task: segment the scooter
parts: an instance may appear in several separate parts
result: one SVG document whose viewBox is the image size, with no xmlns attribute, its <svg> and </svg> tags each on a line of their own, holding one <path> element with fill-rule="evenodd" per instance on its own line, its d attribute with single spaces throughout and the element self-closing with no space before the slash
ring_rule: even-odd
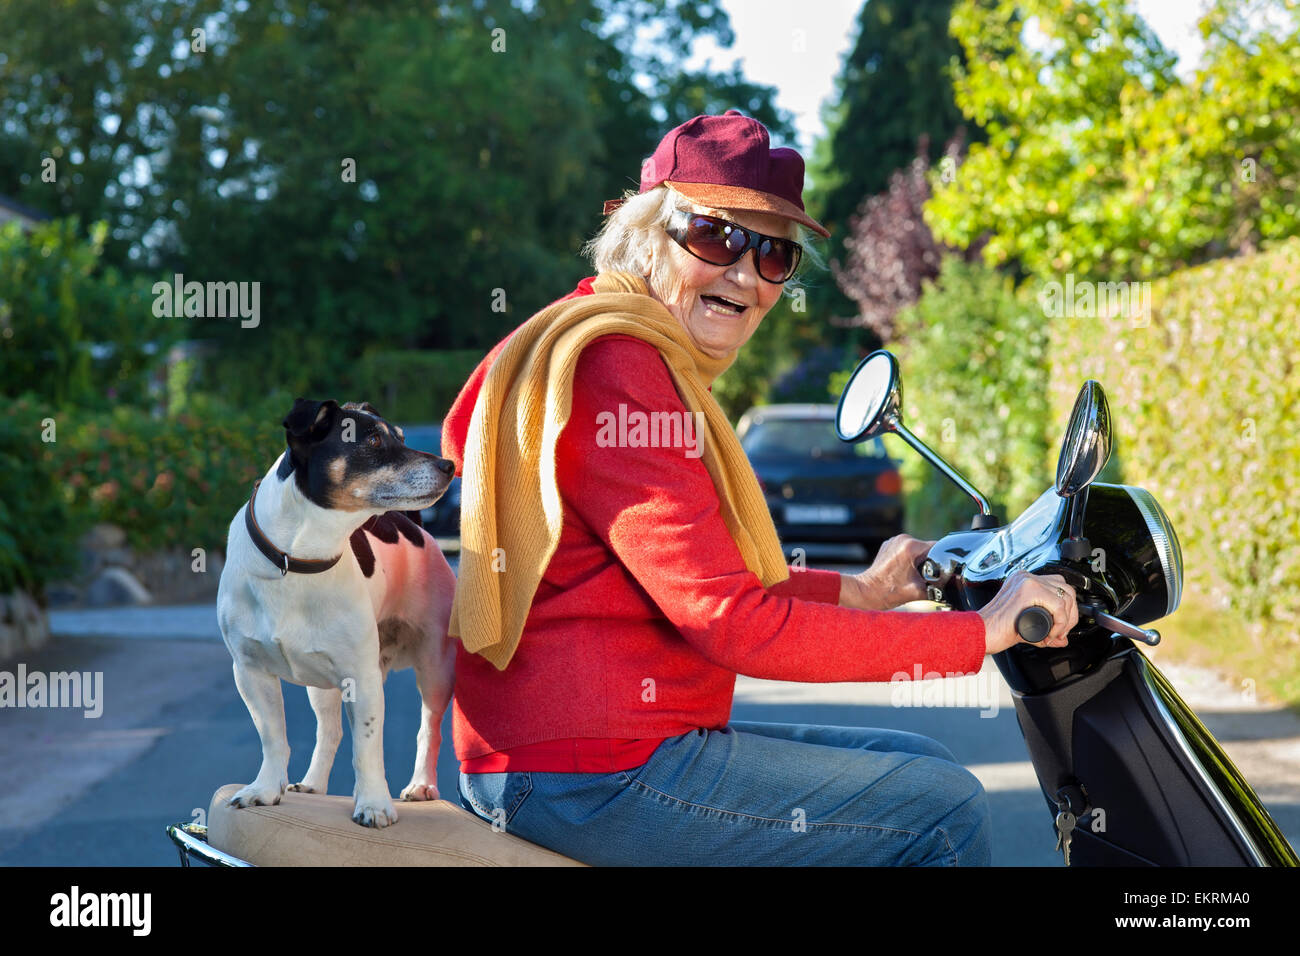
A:
<svg viewBox="0 0 1300 956">
<path fill-rule="evenodd" d="M 920 569 L 931 599 L 945 609 L 978 610 L 994 598 L 1008 576 L 1017 570 L 1062 576 L 1076 591 L 1080 617 L 1064 648 L 1034 647 L 1053 630 L 1051 612 L 1036 606 L 1022 611 L 1015 624 L 1023 642 L 993 656 L 1011 690 L 1014 706 L 1066 865 L 1099 866 L 1298 866 L 1300 859 L 1240 772 L 1163 674 L 1138 648 L 1158 644 L 1162 635 L 1146 625 L 1177 610 L 1183 587 L 1182 555 L 1177 535 L 1166 513 L 1146 489 L 1095 481 L 1110 457 L 1113 426 L 1105 393 L 1097 381 L 1085 381 L 1076 399 L 1058 460 L 1055 484 L 1005 527 L 992 513 L 988 501 L 969 481 L 907 429 L 902 420 L 902 390 L 898 361 L 883 349 L 863 358 L 843 391 L 835 424 L 841 440 L 858 443 L 888 432 L 900 437 L 973 499 L 979 509 L 969 530 L 948 534 L 933 545 Z"/>
<path fill-rule="evenodd" d="M 942 609 L 978 610 L 994 598 L 1012 572 L 1059 574 L 1076 590 L 1080 616 L 1065 648 L 1035 647 L 1052 631 L 1053 621 L 1046 608 L 1029 607 L 1016 619 L 1017 632 L 1025 641 L 993 656 L 1011 689 L 1015 710 L 1049 813 L 1050 827 L 1066 866 L 1298 866 L 1300 858 L 1222 748 L 1138 645 L 1157 645 L 1161 634 L 1145 626 L 1177 610 L 1184 580 L 1178 536 L 1163 509 L 1144 488 L 1096 482 L 1111 453 L 1111 414 L 1101 385 L 1089 379 L 1079 392 L 1067 427 L 1054 486 L 1006 526 L 992 514 L 987 497 L 903 425 L 899 362 L 883 349 L 860 361 L 841 395 L 835 426 L 841 441 L 857 443 L 893 432 L 974 499 L 978 509 L 970 527 L 937 540 L 920 567 L 931 600 Z M 183 822 L 166 828 L 186 867 L 194 857 L 212 865 L 251 866 L 237 851 L 256 847 L 263 865 L 354 861 L 355 853 L 383 862 L 552 865 L 573 862 L 504 832 L 485 835 L 493 827 L 451 803 L 403 804 L 403 822 L 415 816 L 415 830 L 398 826 L 360 833 L 347 815 L 348 798 L 286 793 L 282 807 L 231 810 L 223 798 L 226 788 L 216 793 L 209 816 L 220 819 L 211 840 L 207 827 Z M 316 855 L 299 848 L 297 833 Z"/>
</svg>

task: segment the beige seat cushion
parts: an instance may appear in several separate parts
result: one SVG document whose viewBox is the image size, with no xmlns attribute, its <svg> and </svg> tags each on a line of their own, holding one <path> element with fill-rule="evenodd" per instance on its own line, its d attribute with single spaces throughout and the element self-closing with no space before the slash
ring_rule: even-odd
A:
<svg viewBox="0 0 1300 956">
<path fill-rule="evenodd" d="M 499 830 L 458 806 L 444 800 L 421 802 L 395 801 L 399 822 L 381 830 L 364 827 L 351 821 L 352 797 L 286 792 L 278 806 L 235 809 L 227 801 L 242 785 L 229 783 L 214 794 L 208 813 L 208 841 L 212 847 L 259 866 L 581 866 L 581 863 Z"/>
</svg>

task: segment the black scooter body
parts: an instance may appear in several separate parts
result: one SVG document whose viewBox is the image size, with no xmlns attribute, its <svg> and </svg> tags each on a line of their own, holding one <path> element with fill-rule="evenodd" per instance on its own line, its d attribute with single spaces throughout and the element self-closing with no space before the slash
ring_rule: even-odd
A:
<svg viewBox="0 0 1300 956">
<path fill-rule="evenodd" d="M 1018 720 L 1050 812 L 1044 823 L 1045 839 L 1056 840 L 1055 815 L 1067 807 L 1079 819 L 1072 833 L 1070 864 L 1080 866 L 1298 866 L 1300 859 L 1220 745 L 1136 644 L 1083 617 L 1064 648 L 1017 644 L 993 658 L 1012 691 Z M 1169 598 L 1158 552 L 1149 536 L 1132 532 L 1145 525 L 1130 487 L 1094 482 L 1084 525 L 1089 539 L 1106 558 L 1104 567 L 1063 557 L 1064 511 L 1043 519 L 1036 545 L 1025 551 L 1009 550 L 1002 560 L 981 561 L 984 543 L 1001 529 L 954 533 L 937 543 L 930 556 L 957 570 L 942 592 L 946 604 L 977 611 L 997 594 L 1012 564 L 1040 574 L 1062 574 L 1080 594 L 1137 623 L 1162 617 Z M 1013 544 L 1018 526 L 1035 522 L 1026 516 L 1011 524 Z"/>
<path fill-rule="evenodd" d="M 1039 693 L 1013 692 L 1016 713 L 1052 817 L 1063 800 L 1083 801 L 1071 843 L 1071 866 L 1296 866 L 1300 861 L 1252 789 L 1214 739 L 1155 666 L 1127 638 L 1115 638 L 1115 651 L 1094 670 Z M 1003 652 L 995 660 L 1009 681 L 1013 677 Z M 1050 818 L 1044 821 L 1045 839 L 1056 838 Z"/>
<path fill-rule="evenodd" d="M 1010 523 L 1001 525 L 983 494 L 902 424 L 902 384 L 896 357 L 882 349 L 864 358 L 850 376 L 837 407 L 836 430 L 842 441 L 858 442 L 892 431 L 973 498 L 979 509 L 969 531 L 952 532 L 933 544 L 921 569 L 929 598 L 944 607 L 978 611 L 995 598 L 1013 574 L 1059 575 L 1077 598 L 1078 618 L 1063 647 L 1041 644 L 1054 627 L 1053 610 L 1039 604 L 1020 609 L 1014 626 L 1021 640 L 993 657 L 1012 692 L 1018 720 L 1048 807 L 1044 838 L 1055 840 L 1068 865 L 1191 866 L 1299 866 L 1300 858 L 1214 738 L 1134 641 L 1157 644 L 1160 634 L 1143 626 L 1172 614 L 1180 605 L 1184 566 L 1178 537 L 1166 513 L 1146 489 L 1096 481 L 1110 457 L 1113 436 L 1109 407 L 1100 383 L 1086 380 L 1076 399 L 1059 456 L 1055 484 Z"/>
</svg>

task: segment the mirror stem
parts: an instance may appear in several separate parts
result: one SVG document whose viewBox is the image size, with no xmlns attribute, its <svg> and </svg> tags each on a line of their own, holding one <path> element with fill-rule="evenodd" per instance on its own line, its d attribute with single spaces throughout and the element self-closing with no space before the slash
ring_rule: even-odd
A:
<svg viewBox="0 0 1300 956">
<path fill-rule="evenodd" d="M 1089 487 L 1086 486 L 1071 498 L 1070 505 L 1069 535 L 1071 539 L 1081 539 L 1083 535 L 1083 518 L 1088 499 Z"/>
<path fill-rule="evenodd" d="M 1060 544 L 1062 557 L 1071 560 L 1086 561 L 1091 558 L 1091 545 L 1088 539 L 1083 536 L 1083 520 L 1089 493 L 1089 486 L 1084 486 L 1080 491 L 1067 499 L 1068 517 L 1068 538 Z"/>
<path fill-rule="evenodd" d="M 987 500 L 963 475 L 941 458 L 916 436 L 895 416 L 889 419 L 889 428 L 975 501 L 979 509 L 979 515 L 992 516 L 990 504 Z"/>
</svg>

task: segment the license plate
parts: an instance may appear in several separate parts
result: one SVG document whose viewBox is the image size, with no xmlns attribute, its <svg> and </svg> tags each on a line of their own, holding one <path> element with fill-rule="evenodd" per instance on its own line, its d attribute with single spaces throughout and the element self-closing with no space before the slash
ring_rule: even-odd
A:
<svg viewBox="0 0 1300 956">
<path fill-rule="evenodd" d="M 849 507 L 841 505 L 788 505 L 785 510 L 786 520 L 788 524 L 848 524 L 850 517 Z"/>
</svg>

